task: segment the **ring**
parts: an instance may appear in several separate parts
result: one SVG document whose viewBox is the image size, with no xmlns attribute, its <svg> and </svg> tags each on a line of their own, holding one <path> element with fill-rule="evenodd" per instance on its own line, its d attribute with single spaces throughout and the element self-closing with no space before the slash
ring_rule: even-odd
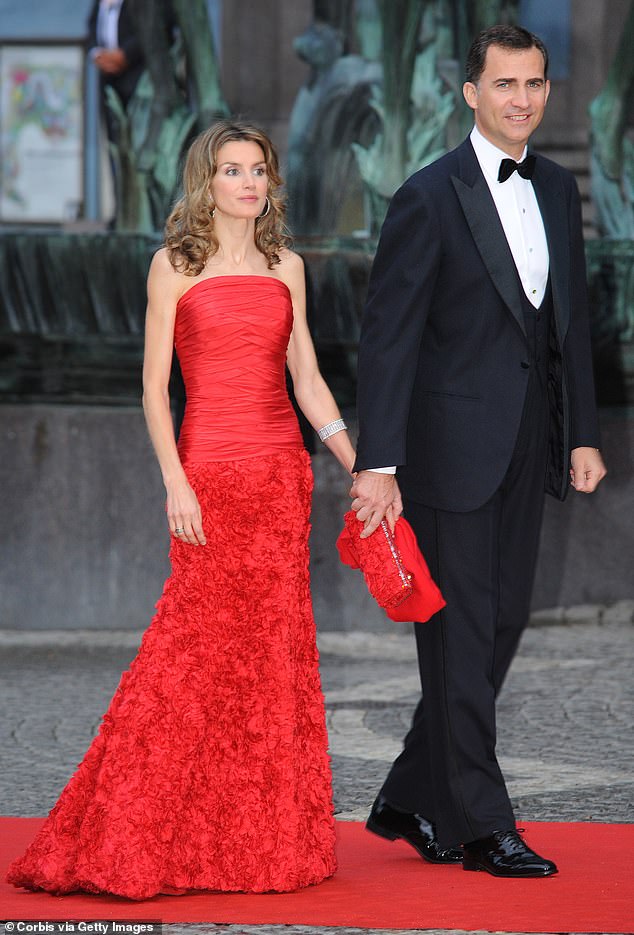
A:
<svg viewBox="0 0 634 935">
<path fill-rule="evenodd" d="M 184 532 L 184 527 L 178 527 L 174 529 L 175 534 L 180 534 Z"/>
</svg>

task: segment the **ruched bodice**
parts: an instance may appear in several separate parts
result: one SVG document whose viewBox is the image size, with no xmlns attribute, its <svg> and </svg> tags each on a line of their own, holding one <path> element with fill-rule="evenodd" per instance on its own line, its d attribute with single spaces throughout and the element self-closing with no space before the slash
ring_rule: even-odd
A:
<svg viewBox="0 0 634 935">
<path fill-rule="evenodd" d="M 183 463 L 233 460 L 264 455 L 286 449 L 303 447 L 296 417 L 286 391 L 285 376 L 286 351 L 293 324 L 293 312 L 289 290 L 285 283 L 271 276 L 251 275 L 213 276 L 196 283 L 183 294 L 178 302 L 175 327 L 175 346 L 184 379 L 187 401 L 178 446 Z"/>
</svg>

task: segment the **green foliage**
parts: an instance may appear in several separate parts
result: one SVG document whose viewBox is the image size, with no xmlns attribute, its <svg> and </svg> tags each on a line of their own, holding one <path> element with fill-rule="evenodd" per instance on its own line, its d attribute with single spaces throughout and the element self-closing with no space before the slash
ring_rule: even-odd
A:
<svg viewBox="0 0 634 935">
<path fill-rule="evenodd" d="M 367 189 L 370 206 L 372 232 L 377 233 L 383 220 L 390 199 L 404 179 L 445 152 L 447 147 L 446 131 L 448 122 L 456 106 L 455 95 L 440 76 L 437 69 L 439 48 L 444 44 L 445 35 L 433 23 L 427 27 L 428 39 L 423 48 L 419 50 L 419 36 L 424 17 L 436 4 L 429 5 L 426 11 L 418 0 L 399 3 L 399 10 L 387 2 L 379 4 L 382 29 L 382 49 L 383 81 L 373 89 L 371 105 L 379 119 L 379 129 L 372 142 L 365 146 L 352 144 L 361 177 Z"/>
<path fill-rule="evenodd" d="M 619 44 L 604 87 L 589 106 L 592 131 L 592 153 L 591 160 L 592 190 L 597 216 L 597 226 L 603 235 L 611 238 L 634 239 L 634 128 L 628 125 L 628 118 L 631 114 L 631 102 L 634 95 L 634 3 L 632 1 Z"/>
<path fill-rule="evenodd" d="M 209 125 L 213 119 L 229 113 L 220 89 L 213 39 L 204 0 L 173 0 L 172 10 L 179 35 L 166 57 L 162 53 L 169 25 L 157 15 L 168 16 L 167 6 L 156 7 L 151 30 L 142 33 L 148 69 L 142 74 L 126 110 L 113 90 L 106 87 L 106 103 L 117 129 L 116 144 L 110 146 L 116 196 L 116 230 L 150 233 L 161 229 L 178 193 L 180 170 L 186 149 L 195 131 Z M 137 0 L 133 9 L 141 23 L 144 19 L 144 4 Z M 179 80 L 183 71 L 188 75 L 186 86 Z"/>
</svg>

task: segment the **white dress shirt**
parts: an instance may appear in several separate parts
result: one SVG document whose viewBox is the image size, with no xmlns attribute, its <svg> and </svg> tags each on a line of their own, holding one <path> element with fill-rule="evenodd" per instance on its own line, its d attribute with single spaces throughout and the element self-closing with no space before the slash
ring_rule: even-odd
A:
<svg viewBox="0 0 634 935">
<path fill-rule="evenodd" d="M 489 141 L 474 126 L 470 138 L 477 158 L 494 201 L 526 296 L 536 309 L 540 306 L 544 298 L 549 272 L 549 255 L 544 225 L 531 180 L 525 179 L 515 172 L 504 182 L 497 181 L 501 160 L 509 156 Z M 522 159 L 527 155 L 525 147 Z"/>
<path fill-rule="evenodd" d="M 99 8 L 96 33 L 99 48 L 114 49 L 119 47 L 118 30 L 118 25 L 120 10 L 123 0 L 101 0 Z"/>
<path fill-rule="evenodd" d="M 508 158 L 508 154 L 499 149 L 484 137 L 474 125 L 470 138 L 477 158 L 492 196 L 526 296 L 536 309 L 541 305 L 546 289 L 549 271 L 549 257 L 545 229 L 531 180 L 522 178 L 516 170 L 505 182 L 497 182 L 501 159 Z M 378 473 L 395 474 L 396 466 L 369 469 Z M 526 157 L 526 147 L 521 158 Z"/>
</svg>

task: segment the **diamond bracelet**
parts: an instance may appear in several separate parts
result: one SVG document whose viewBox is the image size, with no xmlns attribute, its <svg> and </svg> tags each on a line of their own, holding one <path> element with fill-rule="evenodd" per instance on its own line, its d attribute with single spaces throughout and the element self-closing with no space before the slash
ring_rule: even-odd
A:
<svg viewBox="0 0 634 935">
<path fill-rule="evenodd" d="M 320 441 L 324 442 L 333 435 L 343 430 L 348 429 L 343 419 L 337 419 L 325 425 L 317 431 Z"/>
</svg>

